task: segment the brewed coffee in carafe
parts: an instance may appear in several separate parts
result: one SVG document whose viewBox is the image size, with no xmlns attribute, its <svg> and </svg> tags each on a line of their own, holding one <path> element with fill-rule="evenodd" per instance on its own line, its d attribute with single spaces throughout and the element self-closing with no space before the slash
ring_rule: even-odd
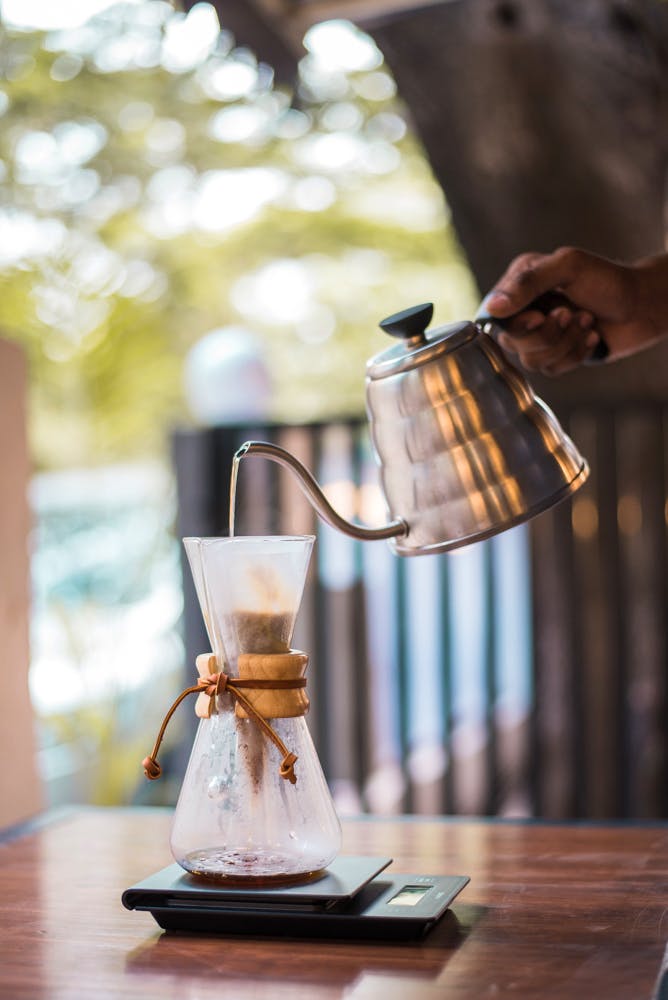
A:
<svg viewBox="0 0 668 1000">
<path fill-rule="evenodd" d="M 198 658 L 198 669 L 211 675 L 211 685 L 197 697 L 200 721 L 173 819 L 170 847 L 177 862 L 190 873 L 228 881 L 287 883 L 302 880 L 326 867 L 339 852 L 341 836 L 340 825 L 304 716 L 308 706 L 304 674 L 309 657 L 290 646 L 314 540 L 312 536 L 276 536 L 272 537 L 186 538 L 184 543 L 213 653 L 211 658 Z"/>
</svg>

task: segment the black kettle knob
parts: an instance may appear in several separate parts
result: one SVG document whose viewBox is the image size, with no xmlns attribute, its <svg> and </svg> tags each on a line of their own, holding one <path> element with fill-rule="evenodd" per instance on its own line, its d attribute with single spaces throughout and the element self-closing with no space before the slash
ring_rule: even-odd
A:
<svg viewBox="0 0 668 1000">
<path fill-rule="evenodd" d="M 382 320 L 379 325 L 386 332 L 394 336 L 406 339 L 423 336 L 433 316 L 434 307 L 432 303 L 423 303 L 394 314 Z"/>
</svg>

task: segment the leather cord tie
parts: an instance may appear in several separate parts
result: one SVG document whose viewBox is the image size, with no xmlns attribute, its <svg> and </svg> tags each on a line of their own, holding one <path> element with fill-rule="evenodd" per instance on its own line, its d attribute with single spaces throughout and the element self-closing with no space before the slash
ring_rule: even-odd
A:
<svg viewBox="0 0 668 1000">
<path fill-rule="evenodd" d="M 275 731 L 257 711 L 251 702 L 243 693 L 242 688 L 275 690 L 280 689 L 297 689 L 306 687 L 306 678 L 282 679 L 249 679 L 233 678 L 221 671 L 199 677 L 197 684 L 186 689 L 179 695 L 165 715 L 151 754 L 143 759 L 142 766 L 146 777 L 150 780 L 158 779 L 162 772 L 157 756 L 167 726 L 177 707 L 190 694 L 206 694 L 212 699 L 226 692 L 236 699 L 261 730 L 277 747 L 283 756 L 279 771 L 280 776 L 294 785 L 297 779 L 293 769 L 298 757 L 288 749 Z"/>
</svg>

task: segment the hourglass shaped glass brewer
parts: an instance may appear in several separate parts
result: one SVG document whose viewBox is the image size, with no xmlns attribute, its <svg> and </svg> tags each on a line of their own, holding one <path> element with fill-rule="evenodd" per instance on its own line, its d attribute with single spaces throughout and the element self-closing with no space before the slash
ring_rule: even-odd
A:
<svg viewBox="0 0 668 1000">
<path fill-rule="evenodd" d="M 197 709 L 201 717 L 175 811 L 171 835 L 171 849 L 176 861 L 187 871 L 200 876 L 253 883 L 282 884 L 306 879 L 325 868 L 338 855 L 341 839 L 340 823 L 303 715 L 308 707 L 304 677 L 308 656 L 290 646 L 314 539 L 310 536 L 186 538 L 184 542 L 213 655 L 197 659 L 202 676 Z M 147 774 L 153 758 L 146 758 Z"/>
</svg>

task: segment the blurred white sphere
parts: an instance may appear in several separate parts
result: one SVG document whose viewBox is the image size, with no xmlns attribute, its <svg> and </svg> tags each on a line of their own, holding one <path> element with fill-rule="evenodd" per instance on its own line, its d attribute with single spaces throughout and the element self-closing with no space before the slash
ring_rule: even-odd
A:
<svg viewBox="0 0 668 1000">
<path fill-rule="evenodd" d="M 184 366 L 184 390 L 189 409 L 197 420 L 206 425 L 233 424 L 267 419 L 272 395 L 272 384 L 263 356 L 262 346 L 250 332 L 242 328 L 230 326 L 211 331 L 195 344 L 187 354 Z"/>
</svg>

